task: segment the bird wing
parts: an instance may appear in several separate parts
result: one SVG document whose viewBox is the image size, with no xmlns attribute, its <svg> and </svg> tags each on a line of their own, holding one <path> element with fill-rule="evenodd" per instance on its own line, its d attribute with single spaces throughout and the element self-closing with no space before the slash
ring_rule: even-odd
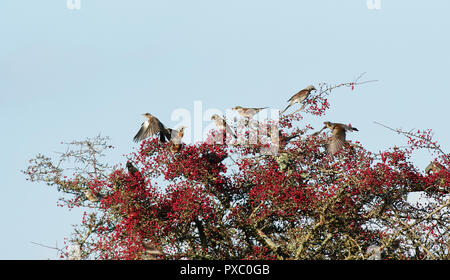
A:
<svg viewBox="0 0 450 280">
<path fill-rule="evenodd" d="M 165 139 L 170 139 L 170 133 L 166 127 L 155 117 L 152 117 L 152 118 L 148 120 L 143 123 L 142 124 L 140 129 L 134 138 L 134 141 L 137 142 L 145 139 L 159 132 L 161 132 L 160 137 L 161 142 L 165 142 L 167 140 Z"/>
<path fill-rule="evenodd" d="M 287 107 L 282 111 L 280 112 L 283 113 L 291 106 L 292 106 L 293 103 L 291 103 L 293 102 L 289 103 Z"/>
<path fill-rule="evenodd" d="M 146 130 L 147 130 L 148 125 L 148 121 L 146 121 L 142 123 L 140 128 L 138 132 L 137 133 L 134 138 L 134 142 L 137 142 L 142 140 L 145 139 L 145 135 L 144 135 Z"/>
<path fill-rule="evenodd" d="M 262 107 L 258 108 L 250 108 L 258 112 L 264 110 L 268 108 L 269 107 Z"/>
<path fill-rule="evenodd" d="M 178 131 L 165 127 L 161 122 L 160 132 L 160 136 L 159 134 L 160 140 L 163 143 L 172 139 L 172 136 Z"/>
<path fill-rule="evenodd" d="M 306 100 L 306 98 L 308 94 L 308 90 L 304 89 L 300 91 L 291 97 L 288 101 L 293 101 L 297 99 L 299 99 L 299 102 L 303 101 L 305 98 Z"/>
<path fill-rule="evenodd" d="M 333 131 L 333 135 L 327 146 L 327 150 L 330 155 L 334 155 L 336 153 L 340 150 L 341 150 L 346 140 L 345 141 L 346 136 L 345 129 L 341 128 L 335 128 Z"/>
<path fill-rule="evenodd" d="M 341 127 L 347 131 L 360 131 L 357 128 L 347 125 L 340 123 L 336 123 L 336 125 Z"/>
<path fill-rule="evenodd" d="M 160 134 L 160 140 L 161 142 L 165 142 L 171 139 L 171 135 L 172 129 L 168 128 L 161 122 L 156 117 L 152 117 L 154 118 L 151 118 L 148 129 L 149 129 L 149 135 L 148 137 L 155 134 L 159 132 Z"/>
</svg>

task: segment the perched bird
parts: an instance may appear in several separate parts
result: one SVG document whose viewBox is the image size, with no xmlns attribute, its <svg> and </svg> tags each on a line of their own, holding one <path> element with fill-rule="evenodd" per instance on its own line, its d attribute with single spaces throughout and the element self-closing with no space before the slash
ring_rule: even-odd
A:
<svg viewBox="0 0 450 280">
<path fill-rule="evenodd" d="M 205 158 L 207 161 L 209 163 L 214 165 L 219 163 L 226 159 L 228 156 L 229 155 L 224 155 L 220 156 L 216 153 L 212 152 L 201 155 L 201 158 Z"/>
<path fill-rule="evenodd" d="M 94 193 L 91 189 L 82 189 L 81 191 L 83 192 L 88 200 L 92 202 L 99 202 L 102 197 L 101 195 L 98 195 Z"/>
<path fill-rule="evenodd" d="M 428 175 L 429 174 L 431 173 L 429 172 L 438 173 L 445 168 L 439 163 L 435 161 L 433 161 L 426 167 L 425 171 Z"/>
<path fill-rule="evenodd" d="M 237 138 L 236 134 L 234 133 L 223 118 L 216 114 L 215 114 L 211 116 L 211 120 L 214 120 L 217 127 L 220 131 L 225 131 L 226 133 L 226 134 L 230 135 L 234 138 Z"/>
<path fill-rule="evenodd" d="M 127 161 L 126 166 L 128 171 L 131 176 L 136 177 L 140 177 L 141 175 L 141 174 L 137 168 L 129 161 Z"/>
<path fill-rule="evenodd" d="M 165 142 L 171 139 L 171 129 L 168 128 L 161 123 L 158 118 L 155 117 L 148 113 L 144 113 L 146 114 L 142 114 L 148 119 L 146 121 L 142 123 L 141 127 L 137 134 L 135 135 L 134 140 L 136 142 L 141 141 L 157 133 L 159 133 L 160 139 L 161 142 Z"/>
<path fill-rule="evenodd" d="M 179 152 L 182 147 L 183 143 L 182 144 L 182 139 L 184 135 L 184 129 L 186 128 L 185 126 L 181 126 L 178 130 L 171 130 L 171 136 L 172 134 L 169 144 L 169 148 L 172 153 L 176 153 Z"/>
<path fill-rule="evenodd" d="M 255 115 L 256 114 L 263 110 L 268 108 L 269 107 L 257 108 L 246 108 L 239 106 L 235 106 L 232 110 L 236 111 L 242 116 L 249 119 Z"/>
<path fill-rule="evenodd" d="M 134 181 L 130 186 L 136 187 L 134 186 L 140 186 L 144 185 L 145 181 L 145 178 L 143 177 L 141 172 L 129 161 L 127 161 L 126 166 L 128 170 L 129 174 L 133 179 Z"/>
<path fill-rule="evenodd" d="M 358 129 L 344 124 L 338 123 L 333 123 L 326 121 L 328 122 L 324 122 L 325 126 L 318 132 L 317 132 L 313 135 L 315 135 L 319 134 L 323 129 L 329 128 L 332 132 L 332 136 L 327 146 L 327 150 L 330 155 L 333 155 L 343 148 L 343 146 L 346 142 L 346 131 L 359 131 Z"/>
<path fill-rule="evenodd" d="M 281 113 L 283 113 L 290 107 L 294 104 L 296 103 L 300 104 L 308 98 L 312 90 L 316 91 L 316 89 L 312 84 L 304 89 L 300 90 L 299 92 L 294 95 L 288 100 L 289 104 Z M 305 105 L 303 105 L 300 110 L 302 110 L 303 109 Z"/>
</svg>

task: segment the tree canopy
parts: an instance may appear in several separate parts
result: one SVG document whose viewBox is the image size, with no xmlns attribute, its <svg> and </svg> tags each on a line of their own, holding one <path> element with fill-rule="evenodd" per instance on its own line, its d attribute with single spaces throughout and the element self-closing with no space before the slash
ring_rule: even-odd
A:
<svg viewBox="0 0 450 280">
<path fill-rule="evenodd" d="M 408 138 L 408 146 L 394 147 L 376 153 L 369 151 L 358 142 L 346 141 L 341 150 L 334 154 L 326 153 L 330 140 L 330 130 L 316 131 L 308 124 L 302 122 L 304 114 L 323 116 L 329 107 L 328 96 L 337 87 L 354 87 L 361 83 L 356 82 L 333 85 L 319 84 L 317 94 L 305 101 L 303 110 L 281 116 L 277 123 L 252 120 L 237 134 L 247 140 L 256 131 L 269 131 L 263 135 L 255 134 L 259 141 L 230 143 L 219 130 L 212 130 L 206 141 L 184 145 L 175 152 L 169 148 L 171 142 L 161 142 L 156 136 L 145 139 L 136 151 L 128 155 L 121 164 L 105 163 L 105 153 L 112 148 L 107 137 L 100 136 L 67 143 L 67 150 L 59 154 L 59 158 L 51 158 L 40 154 L 31 160 L 28 169 L 24 171 L 28 180 L 42 182 L 55 187 L 65 195 L 59 203 L 65 207 L 86 207 L 84 216 L 62 251 L 64 258 L 91 259 L 380 259 L 449 259 L 449 213 L 450 158 L 433 138 L 430 130 L 406 131 L 388 128 Z M 429 150 L 432 162 L 427 170 L 419 170 L 411 160 L 412 153 L 421 149 Z M 407 196 L 412 192 L 420 192 L 426 197 L 417 202 L 408 201 Z"/>
</svg>

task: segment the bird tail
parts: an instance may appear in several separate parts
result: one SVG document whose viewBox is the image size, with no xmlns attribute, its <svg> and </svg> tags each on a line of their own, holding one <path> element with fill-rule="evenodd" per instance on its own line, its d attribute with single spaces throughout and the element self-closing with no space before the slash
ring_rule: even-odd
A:
<svg viewBox="0 0 450 280">
<path fill-rule="evenodd" d="M 291 103 L 282 111 L 280 112 L 283 113 L 290 107 L 291 107 L 292 104 Z"/>
</svg>

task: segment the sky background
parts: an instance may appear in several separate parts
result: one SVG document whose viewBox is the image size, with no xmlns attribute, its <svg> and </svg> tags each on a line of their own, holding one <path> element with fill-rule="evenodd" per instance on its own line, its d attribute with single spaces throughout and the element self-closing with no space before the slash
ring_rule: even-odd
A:
<svg viewBox="0 0 450 280">
<path fill-rule="evenodd" d="M 0 120 L 1 124 L 0 197 L 0 259 L 56 259 L 56 251 L 32 243 L 63 247 L 64 238 L 72 233 L 72 225 L 81 223 L 82 210 L 57 207 L 57 200 L 62 194 L 44 184 L 27 182 L 20 171 L 27 168 L 28 160 L 40 153 L 51 156 L 65 148 L 60 141 L 80 140 L 100 134 L 111 137 L 111 144 L 116 147 L 106 158 L 112 163 L 124 162 L 124 156 L 138 146 L 131 141 L 143 120 L 142 113 L 151 112 L 170 128 L 178 123 L 170 118 L 174 109 L 182 108 L 193 111 L 194 101 L 202 101 L 203 111 L 213 107 L 224 111 L 236 105 L 259 107 L 284 108 L 289 97 L 307 85 L 322 82 L 333 84 L 351 81 L 365 71 L 364 79 L 380 81 L 356 87 L 355 92 L 345 88 L 334 91 L 330 97 L 331 109 L 325 118 L 307 118 L 308 122 L 319 128 L 324 120 L 353 124 L 360 132 L 349 134 L 349 139 L 359 141 L 373 153 L 405 142 L 402 137 L 372 122 L 377 121 L 395 128 L 412 129 L 432 129 L 445 151 L 450 152 L 449 108 L 450 26 L 450 0 L 419 1 L 403 0 L 381 0 L 381 10 L 367 9 L 366 0 L 319 0 L 311 1 L 289 0 L 274 1 L 260 0 L 158 0 L 81 0 L 80 10 L 68 10 L 66 0 L 3 0 L 0 9 Z M 415 164 L 423 169 L 433 157 L 425 152 L 415 155 Z"/>
</svg>

